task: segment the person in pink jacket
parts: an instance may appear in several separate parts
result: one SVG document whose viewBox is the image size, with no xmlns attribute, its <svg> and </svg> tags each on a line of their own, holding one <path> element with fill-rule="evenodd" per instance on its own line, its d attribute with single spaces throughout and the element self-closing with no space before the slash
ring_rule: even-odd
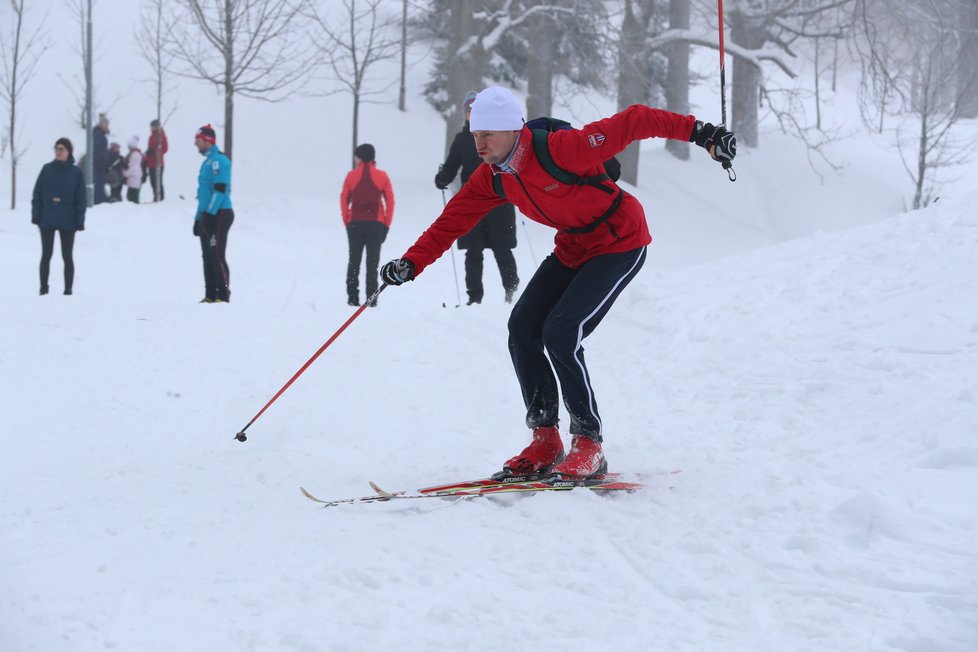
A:
<svg viewBox="0 0 978 652">
<path fill-rule="evenodd" d="M 127 200 L 134 203 L 140 203 L 140 192 L 141 186 L 145 180 L 143 169 L 143 154 L 139 146 L 139 137 L 134 135 L 127 144 L 129 150 L 125 158 L 123 171 L 125 182 L 127 189 Z"/>
</svg>

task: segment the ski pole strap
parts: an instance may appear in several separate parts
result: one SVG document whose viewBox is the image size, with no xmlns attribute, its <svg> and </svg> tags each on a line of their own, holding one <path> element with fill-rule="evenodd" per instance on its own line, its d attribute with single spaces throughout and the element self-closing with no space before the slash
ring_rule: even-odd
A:
<svg viewBox="0 0 978 652">
<path fill-rule="evenodd" d="M 560 233 L 571 234 L 580 234 L 593 232 L 599 226 L 606 223 L 614 214 L 620 206 L 623 198 L 623 191 L 619 189 L 609 208 L 599 216 L 595 217 L 591 223 L 585 226 L 566 229 L 561 230 Z M 610 223 L 608 226 L 614 236 L 618 238 L 619 236 Z"/>
<path fill-rule="evenodd" d="M 721 163 L 724 170 L 728 172 L 728 177 L 731 182 L 735 182 L 737 180 L 737 176 L 735 170 L 733 169 L 732 162 L 728 160 L 722 160 Z"/>
</svg>

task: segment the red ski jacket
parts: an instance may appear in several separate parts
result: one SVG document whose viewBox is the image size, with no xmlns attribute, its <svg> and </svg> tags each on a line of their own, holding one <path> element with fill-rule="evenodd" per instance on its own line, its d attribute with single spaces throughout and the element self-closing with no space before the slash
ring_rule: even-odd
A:
<svg viewBox="0 0 978 652">
<path fill-rule="evenodd" d="M 509 163 L 515 174 L 503 172 L 498 166 L 480 165 L 435 221 L 403 256 L 413 264 L 416 276 L 444 253 L 458 237 L 466 233 L 491 209 L 508 201 L 517 206 L 523 214 L 534 221 L 557 229 L 554 252 L 563 265 L 576 269 L 595 256 L 632 250 L 649 244 L 652 240 L 641 204 L 633 196 L 619 189 L 609 180 L 603 183 L 612 193 L 588 185 L 563 185 L 548 173 L 537 159 L 532 144 L 532 132 L 524 127 Z M 555 163 L 564 170 L 585 177 L 603 173 L 602 163 L 620 152 L 633 141 L 653 137 L 689 140 L 696 118 L 640 105 L 633 105 L 618 114 L 589 124 L 578 130 L 559 130 L 548 135 L 549 150 Z M 610 209 L 619 192 L 620 205 L 607 221 L 586 232 L 581 232 Z M 499 174 L 507 198 L 501 198 L 494 192 L 492 179 Z"/>
<path fill-rule="evenodd" d="M 378 221 L 390 228 L 394 212 L 395 200 L 390 179 L 386 172 L 377 168 L 374 162 L 360 164 L 346 175 L 340 197 L 341 211 L 344 225 L 348 225 L 353 221 Z"/>
</svg>

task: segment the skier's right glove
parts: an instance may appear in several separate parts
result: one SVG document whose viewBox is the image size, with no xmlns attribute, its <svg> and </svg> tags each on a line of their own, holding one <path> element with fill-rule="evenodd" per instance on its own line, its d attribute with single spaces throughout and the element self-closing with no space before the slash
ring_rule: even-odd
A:
<svg viewBox="0 0 978 652">
<path fill-rule="evenodd" d="M 708 151 L 713 158 L 722 162 L 732 161 L 736 155 L 736 137 L 723 126 L 716 126 L 710 123 L 704 123 L 700 121 L 696 121 L 689 140 Z"/>
<path fill-rule="evenodd" d="M 195 219 L 193 225 L 193 235 L 197 237 L 201 235 L 200 225 L 200 221 Z"/>
<path fill-rule="evenodd" d="M 381 268 L 380 275 L 383 282 L 389 285 L 398 286 L 406 282 L 414 279 L 414 275 L 415 269 L 413 263 L 403 258 L 390 261 Z"/>
</svg>

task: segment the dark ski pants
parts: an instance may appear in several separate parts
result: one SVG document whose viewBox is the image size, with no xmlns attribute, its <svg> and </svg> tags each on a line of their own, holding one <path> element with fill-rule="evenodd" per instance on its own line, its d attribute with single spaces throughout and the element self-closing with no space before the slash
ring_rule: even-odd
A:
<svg viewBox="0 0 978 652">
<path fill-rule="evenodd" d="M 76 231 L 71 230 L 44 229 L 40 229 L 42 245 L 42 253 L 39 270 L 40 274 L 40 288 L 42 292 L 47 293 L 51 258 L 53 257 L 55 234 L 60 234 L 61 251 L 64 267 L 64 289 L 67 294 L 72 291 L 74 274 L 73 251 L 73 245 Z"/>
<path fill-rule="evenodd" d="M 465 282 L 469 300 L 475 302 L 481 302 L 484 295 L 484 287 L 482 282 L 484 263 L 484 250 L 480 248 L 468 248 L 465 255 Z M 504 290 L 511 290 L 515 291 L 519 283 L 515 259 L 511 249 L 503 247 L 491 250 L 498 266 Z"/>
<path fill-rule="evenodd" d="M 200 238 L 202 253 L 205 284 L 205 299 L 230 301 L 229 281 L 230 277 L 226 256 L 227 237 L 234 220 L 234 213 L 232 209 L 222 209 L 215 215 L 204 213 L 200 221 Z"/>
<path fill-rule="evenodd" d="M 153 193 L 153 202 L 161 201 L 164 199 L 163 176 L 164 167 L 150 167 L 148 170 L 148 177 Z"/>
<path fill-rule="evenodd" d="M 596 328 L 622 291 L 640 270 L 646 259 L 646 249 L 642 247 L 628 252 L 596 256 L 577 269 L 566 267 L 552 254 L 543 261 L 514 307 L 509 320 L 509 348 L 527 410 L 527 427 L 556 426 L 558 422 L 558 379 L 570 420 L 569 432 L 602 441 L 601 421 L 584 358 L 583 340 Z"/>
<path fill-rule="evenodd" d="M 365 281 L 366 298 L 372 296 L 378 287 L 378 273 L 381 245 L 385 239 L 388 229 L 382 222 L 374 221 L 353 221 L 347 227 L 349 250 L 349 256 L 346 280 L 346 284 L 349 301 L 359 303 L 359 275 L 364 249 L 366 252 Z"/>
</svg>

